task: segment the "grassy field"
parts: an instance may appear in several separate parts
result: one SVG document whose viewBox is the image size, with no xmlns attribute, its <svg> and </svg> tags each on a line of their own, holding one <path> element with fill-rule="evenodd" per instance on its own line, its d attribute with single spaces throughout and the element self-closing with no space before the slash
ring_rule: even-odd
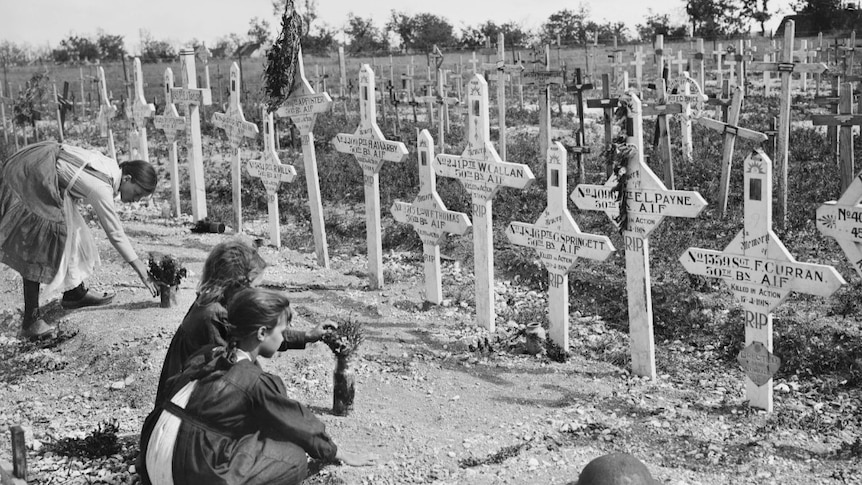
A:
<svg viewBox="0 0 862 485">
<path fill-rule="evenodd" d="M 80 103 L 83 83 L 83 97 L 95 107 L 97 103 L 96 66 L 66 66 L 45 64 L 22 67 L 9 67 L 3 80 L 11 93 L 16 94 L 35 73 L 46 73 L 60 90 L 64 81 L 70 83 L 70 92 Z M 390 57 L 347 57 L 347 79 L 356 79 L 359 68 L 366 63 L 374 66 L 378 78 L 390 78 L 390 71 L 397 78 L 406 71 L 406 66 L 413 63 L 417 89 L 428 76 L 428 63 L 425 55 L 394 55 Z M 180 83 L 180 64 L 179 59 L 170 63 L 144 64 L 142 68 L 145 82 L 145 95 L 148 100 L 162 103 L 164 99 L 161 89 L 161 85 L 165 69 L 170 67 L 174 72 L 176 83 Z M 340 81 L 337 53 L 327 57 L 305 56 L 306 76 L 312 81 L 318 73 L 328 75 L 327 90 L 331 94 L 339 94 Z M 242 59 L 244 104 L 253 103 L 261 96 L 264 57 Z M 231 63 L 236 60 L 216 59 L 209 63 L 210 77 L 214 103 L 224 103 L 227 98 L 227 79 Z M 550 55 L 552 68 L 566 66 L 570 71 L 578 66 L 587 73 L 586 52 L 584 48 L 552 47 Z M 125 96 L 123 65 L 119 63 L 103 64 L 108 90 L 115 101 Z M 610 57 L 614 48 L 607 46 L 590 49 L 590 65 L 594 80 L 600 79 L 601 74 L 611 72 Z M 643 73 L 649 79 L 655 77 L 657 71 L 651 44 L 620 45 L 625 62 L 631 62 L 635 48 L 641 47 L 647 55 Z M 442 68 L 468 73 L 471 68 L 470 60 L 474 51 L 446 52 Z M 665 51 L 675 53 L 682 49 L 684 59 L 692 59 L 695 48 L 694 41 L 665 42 Z M 759 60 L 770 45 L 770 38 L 753 37 L 752 42 L 757 50 L 756 56 Z M 494 49 L 484 49 L 475 53 L 480 62 L 492 62 L 497 58 Z M 718 48 L 719 42 L 704 42 L 707 55 Z M 531 60 L 530 50 L 518 49 L 516 53 L 525 61 Z M 714 58 L 707 56 L 707 72 L 715 68 Z M 203 66 L 197 62 L 199 80 L 203 82 Z M 815 48 L 817 39 L 808 39 L 810 48 Z M 55 116 L 52 109 L 44 109 L 50 119 Z M 634 69 L 629 65 L 630 78 L 634 79 Z M 737 41 L 724 41 L 724 48 Z M 515 54 L 507 49 L 507 60 Z M 833 39 L 824 39 L 824 43 L 831 44 Z"/>
</svg>

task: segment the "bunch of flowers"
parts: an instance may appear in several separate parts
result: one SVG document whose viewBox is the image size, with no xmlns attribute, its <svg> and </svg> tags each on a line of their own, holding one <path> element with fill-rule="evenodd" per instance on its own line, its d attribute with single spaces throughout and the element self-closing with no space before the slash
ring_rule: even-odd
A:
<svg viewBox="0 0 862 485">
<path fill-rule="evenodd" d="M 168 286 L 178 286 L 187 275 L 187 270 L 177 259 L 169 255 L 160 255 L 151 253 L 148 260 L 149 269 L 147 274 L 156 282 Z"/>
<path fill-rule="evenodd" d="M 361 322 L 352 318 L 347 319 L 339 322 L 336 330 L 326 333 L 321 339 L 332 351 L 336 357 L 349 357 L 360 345 L 364 339 Z"/>
</svg>

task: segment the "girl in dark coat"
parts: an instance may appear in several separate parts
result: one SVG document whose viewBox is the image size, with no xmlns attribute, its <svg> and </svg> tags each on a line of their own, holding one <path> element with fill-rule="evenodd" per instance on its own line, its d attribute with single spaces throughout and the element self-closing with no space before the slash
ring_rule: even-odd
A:
<svg viewBox="0 0 862 485">
<path fill-rule="evenodd" d="M 261 370 L 257 357 L 271 357 L 283 343 L 283 334 L 291 318 L 288 298 L 280 292 L 253 288 L 240 291 L 230 303 L 226 325 L 230 331 L 229 347 L 206 347 L 192 357 L 186 370 L 168 381 L 165 397 L 147 418 L 142 431 L 138 466 L 144 483 L 158 485 L 227 485 L 300 484 L 307 474 L 307 455 L 319 460 L 337 460 L 352 466 L 373 465 L 373 456 L 354 453 L 338 448 L 325 431 L 325 426 L 308 408 L 286 396 L 286 390 L 281 378 Z"/>
<path fill-rule="evenodd" d="M 262 259 L 255 248 L 239 240 L 231 240 L 216 245 L 210 253 L 205 261 L 199 285 L 197 298 L 188 311 L 171 342 L 164 361 L 159 381 L 156 397 L 157 402 L 164 391 L 167 380 L 182 371 L 188 358 L 202 348 L 209 345 L 226 346 L 228 340 L 226 307 L 234 294 L 255 284 L 260 279 L 267 263 Z M 318 341 L 333 326 L 327 322 L 307 331 L 287 329 L 284 336 L 285 341 L 280 351 L 305 348 L 306 344 Z"/>
</svg>

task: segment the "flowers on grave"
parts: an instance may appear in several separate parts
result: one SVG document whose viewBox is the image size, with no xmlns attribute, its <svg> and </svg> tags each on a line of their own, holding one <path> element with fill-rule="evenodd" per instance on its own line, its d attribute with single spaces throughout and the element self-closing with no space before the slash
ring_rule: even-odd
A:
<svg viewBox="0 0 862 485">
<path fill-rule="evenodd" d="M 161 302 L 160 306 L 163 308 L 170 308 L 176 304 L 176 292 L 180 283 L 187 275 L 187 269 L 175 257 L 168 255 L 159 255 L 155 253 L 151 253 L 148 260 L 148 275 L 158 287 L 161 298 Z"/>
<path fill-rule="evenodd" d="M 148 260 L 149 269 L 148 274 L 156 284 L 168 286 L 178 286 L 187 275 L 187 269 L 175 257 L 168 255 L 161 255 L 157 253 L 151 253 Z"/>
<path fill-rule="evenodd" d="M 610 162 L 617 182 L 610 192 L 616 196 L 619 207 L 619 213 L 616 219 L 621 232 L 628 229 L 628 205 L 625 199 L 628 176 L 627 169 L 629 159 L 633 156 L 637 156 L 636 146 L 627 143 L 626 122 L 631 104 L 631 98 L 627 93 L 619 98 L 619 106 L 614 114 L 614 124 L 618 126 L 619 133 L 614 139 L 612 144 L 605 149 L 605 155 Z"/>
<path fill-rule="evenodd" d="M 302 20 L 295 8 L 293 0 L 286 0 L 285 5 L 285 10 L 281 18 L 282 28 L 277 38 L 267 53 L 267 58 L 263 75 L 266 94 L 268 98 L 267 102 L 267 111 L 273 112 L 286 100 L 293 90 L 295 77 L 298 66 L 298 56 L 300 49 L 300 41 L 303 29 Z"/>
<path fill-rule="evenodd" d="M 352 357 L 364 339 L 361 322 L 348 317 L 347 320 L 340 321 L 337 329 L 328 333 L 321 339 L 332 351 L 336 358 L 336 365 L 333 375 L 333 414 L 341 416 L 347 416 L 353 408 L 355 392 L 355 376 L 352 367 Z"/>
</svg>

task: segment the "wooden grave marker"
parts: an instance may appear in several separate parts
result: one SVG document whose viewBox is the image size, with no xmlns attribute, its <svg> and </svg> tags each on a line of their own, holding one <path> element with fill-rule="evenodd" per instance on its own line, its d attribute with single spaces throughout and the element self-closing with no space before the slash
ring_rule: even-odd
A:
<svg viewBox="0 0 862 485">
<path fill-rule="evenodd" d="M 772 165 L 765 153 L 757 148 L 744 162 L 744 227 L 723 251 L 690 248 L 679 258 L 688 273 L 724 279 L 744 311 L 745 337 L 746 350 L 741 360 L 746 360 L 745 353 L 757 352 L 766 357 L 757 344 L 762 345 L 769 354 L 773 350 L 772 311 L 782 303 L 792 291 L 828 297 L 846 282 L 832 266 L 797 262 L 772 230 Z M 771 375 L 775 370 L 760 365 L 749 370 L 746 380 L 746 394 L 751 406 L 771 412 L 773 408 Z"/>
<path fill-rule="evenodd" d="M 683 110 L 683 104 L 679 102 L 671 102 L 669 96 L 670 95 L 665 78 L 659 78 L 655 84 L 657 98 L 652 104 L 642 106 L 642 111 L 639 113 L 643 116 L 656 116 L 656 132 L 658 136 L 658 149 L 657 154 L 662 160 L 664 182 L 672 191 L 674 188 L 674 165 L 670 135 L 668 116 L 674 114 L 682 114 Z"/>
<path fill-rule="evenodd" d="M 164 80 L 165 108 L 163 114 L 154 116 L 154 124 L 156 128 L 163 131 L 169 144 L 169 168 L 171 180 L 172 192 L 171 202 L 174 217 L 179 217 L 181 213 L 179 186 L 177 134 L 186 132 L 186 122 L 185 117 L 179 115 L 175 106 L 172 101 L 171 92 L 174 87 L 174 76 L 171 68 L 167 67 L 164 73 Z"/>
<path fill-rule="evenodd" d="M 645 57 L 642 46 L 636 46 L 636 47 L 633 53 L 634 60 L 629 63 L 630 65 L 634 66 L 635 70 L 635 78 L 637 85 L 637 89 L 640 90 L 642 89 L 643 81 L 643 68 L 645 64 Z"/>
<path fill-rule="evenodd" d="M 460 104 L 460 99 L 453 97 L 447 97 L 445 92 L 444 83 L 444 77 L 441 71 L 437 75 L 436 93 L 432 93 L 430 86 L 427 96 L 416 97 L 416 101 L 428 103 L 431 107 L 429 113 L 433 113 L 433 106 L 437 105 L 439 111 L 437 116 L 438 132 L 438 149 L 441 153 L 445 151 L 445 138 L 447 114 L 449 106 L 456 106 Z M 429 114 L 430 124 L 434 123 L 433 115 Z"/>
<path fill-rule="evenodd" d="M 437 175 L 459 179 L 471 196 L 474 233 L 474 247 L 477 324 L 492 331 L 495 327 L 492 204 L 493 197 L 502 186 L 524 189 L 533 183 L 535 177 L 527 165 L 506 162 L 502 160 L 490 141 L 488 86 L 484 78 L 475 74 L 469 82 L 467 92 L 468 113 L 467 126 L 467 145 L 461 156 L 440 154 L 435 157 L 434 168 Z"/>
<path fill-rule="evenodd" d="M 205 190 L 202 143 L 200 120 L 200 107 L 212 104 L 211 92 L 210 88 L 198 88 L 195 64 L 195 51 L 189 48 L 180 50 L 182 87 L 171 89 L 171 98 L 173 103 L 182 107 L 186 120 L 187 149 L 189 160 L 189 171 L 191 195 L 192 215 L 195 222 L 207 217 L 206 194 Z"/>
<path fill-rule="evenodd" d="M 784 228 L 786 224 L 787 213 L 787 179 L 789 155 L 790 116 L 791 112 L 791 74 L 795 72 L 822 73 L 827 70 L 827 65 L 820 63 L 798 63 L 793 61 L 793 47 L 795 35 L 795 24 L 793 20 L 786 20 L 785 25 L 785 34 L 781 60 L 776 63 L 752 63 L 751 71 L 776 71 L 780 73 L 781 79 L 781 90 L 779 102 L 779 129 L 777 146 L 776 167 L 778 174 L 779 209 L 777 217 L 780 227 Z"/>
<path fill-rule="evenodd" d="M 705 55 L 703 38 L 696 38 L 696 50 L 693 56 L 694 61 L 692 65 L 692 68 L 696 76 L 699 86 L 704 90 L 706 89 L 705 78 L 704 59 Z"/>
<path fill-rule="evenodd" d="M 282 164 L 275 149 L 274 136 L 274 121 L 273 114 L 266 111 L 266 107 L 262 105 L 261 109 L 264 131 L 263 135 L 264 143 L 262 159 L 249 161 L 247 167 L 249 174 L 260 179 L 267 192 L 270 244 L 277 248 L 281 248 L 280 231 L 280 221 L 278 201 L 278 190 L 281 182 L 290 183 L 296 176 L 296 171 L 292 165 Z"/>
<path fill-rule="evenodd" d="M 665 66 L 664 57 L 665 54 L 664 49 L 664 34 L 656 34 L 654 41 L 654 60 L 657 72 L 656 79 L 659 79 L 663 77 L 663 70 Z"/>
<path fill-rule="evenodd" d="M 569 296 L 568 273 L 573 269 L 577 259 L 582 257 L 603 262 L 616 250 L 608 237 L 581 232 L 567 207 L 568 196 L 567 183 L 567 151 L 560 142 L 553 142 L 547 153 L 547 206 L 534 225 L 515 221 L 510 224 L 505 234 L 511 243 L 535 249 L 539 257 L 549 274 L 549 288 L 548 292 L 550 333 L 550 339 L 565 351 L 569 349 Z"/>
<path fill-rule="evenodd" d="M 718 43 L 714 49 L 712 53 L 714 59 L 716 63 L 716 68 L 715 68 L 717 79 L 716 86 L 720 88 L 723 84 L 724 79 L 723 66 L 723 60 L 726 53 L 724 47 L 722 43 Z"/>
<path fill-rule="evenodd" d="M 132 153 L 129 154 L 131 159 L 140 159 L 149 162 L 149 158 L 146 119 L 151 118 L 155 115 L 155 106 L 151 103 L 147 103 L 144 93 L 144 83 L 140 58 L 136 57 L 134 60 L 133 71 L 133 94 L 129 112 L 130 110 L 131 129 L 129 134 Z"/>
<path fill-rule="evenodd" d="M 602 80 L 602 94 L 601 98 L 587 100 L 587 107 L 594 108 L 601 108 L 603 111 L 603 121 L 605 136 L 604 144 L 606 150 L 611 149 L 614 142 L 613 137 L 613 114 L 618 105 L 618 98 L 610 98 L 610 91 L 607 76 L 603 73 Z M 606 164 L 606 172 L 607 178 L 611 176 L 613 163 L 609 160 Z M 580 179 L 579 184 L 585 181 Z"/>
<path fill-rule="evenodd" d="M 615 190 L 620 182 L 616 173 L 603 185 L 578 185 L 570 197 L 581 210 L 597 210 L 605 212 L 614 224 L 621 230 L 625 243 L 625 250 L 632 367 L 633 374 L 656 379 L 649 257 L 649 235 L 666 216 L 696 218 L 707 204 L 698 192 L 689 191 L 668 190 L 649 167 L 645 164 L 643 146 L 642 105 L 637 96 L 630 92 L 620 98 L 620 102 L 627 110 L 626 134 L 629 157 L 625 175 L 624 202 L 622 206 Z"/>
<path fill-rule="evenodd" d="M 576 138 L 578 133 L 585 134 L 585 125 L 584 116 L 585 112 L 584 101 L 584 92 L 593 89 L 593 83 L 585 83 L 582 81 L 580 68 L 575 68 L 573 83 L 566 85 L 566 92 L 573 93 L 576 99 L 577 112 L 579 121 L 579 125 L 576 134 Z M 585 179 L 586 175 L 586 171 L 582 161 L 582 157 L 578 156 L 578 183 L 582 183 Z M 585 140 L 585 135 L 577 138 L 580 140 Z M 587 103 L 588 107 L 590 102 L 588 99 Z M 603 77 L 604 82 L 607 77 Z"/>
<path fill-rule="evenodd" d="M 838 200 L 827 202 L 818 208 L 816 214 L 816 225 L 821 234 L 835 239 L 860 277 L 862 277 L 862 172 L 859 173 Z"/>
<path fill-rule="evenodd" d="M 434 159 L 434 142 L 429 132 L 424 129 L 418 134 L 417 149 L 420 184 L 419 192 L 411 204 L 395 200 L 390 210 L 396 221 L 409 224 L 416 230 L 423 244 L 423 256 L 425 280 L 425 300 L 438 305 L 443 301 L 442 286 L 442 277 L 440 267 L 440 251 L 439 246 L 447 233 L 464 235 L 472 226 L 466 214 L 447 210 L 436 190 L 436 176 L 432 163 Z"/>
<path fill-rule="evenodd" d="M 242 201 L 241 192 L 242 185 L 241 180 L 241 169 L 242 165 L 241 146 L 244 138 L 256 139 L 259 132 L 258 125 L 245 120 L 242 105 L 240 101 L 241 89 L 240 69 L 235 61 L 230 67 L 228 107 L 226 113 L 217 112 L 213 114 L 212 122 L 214 126 L 224 131 L 230 145 L 235 151 L 235 155 L 231 164 L 232 194 L 232 204 L 235 220 L 235 233 L 243 233 Z"/>
<path fill-rule="evenodd" d="M 99 96 L 100 106 L 97 118 L 97 124 L 102 138 L 107 138 L 109 153 L 111 158 L 117 160 L 116 150 L 113 137 L 110 120 L 117 116 L 118 109 L 110 102 L 106 85 L 106 81 L 103 66 L 98 66 L 99 90 Z"/>
<path fill-rule="evenodd" d="M 490 79 L 495 80 L 497 89 L 497 94 L 496 98 L 498 111 L 499 145 L 498 151 L 500 159 L 505 160 L 507 151 L 506 146 L 506 101 L 505 80 L 506 76 L 513 72 L 520 72 L 524 70 L 524 65 L 519 63 L 513 64 L 506 64 L 505 59 L 504 33 L 498 33 L 497 52 L 497 59 L 496 63 L 490 64 L 483 64 L 483 68 L 496 70 L 496 79 Z"/>
<path fill-rule="evenodd" d="M 761 143 L 767 141 L 768 137 L 763 133 L 740 127 L 739 122 L 744 94 L 740 86 L 734 86 L 731 104 L 729 109 L 727 123 L 704 117 L 696 120 L 699 124 L 724 134 L 724 143 L 722 155 L 720 190 L 719 197 L 720 211 L 722 217 L 726 216 L 729 193 L 730 175 L 736 138 L 740 137 Z"/>
<path fill-rule="evenodd" d="M 550 88 L 551 85 L 565 85 L 565 73 L 560 70 L 550 70 L 547 63 L 544 70 L 531 70 L 525 71 L 522 75 L 528 86 L 537 86 L 539 93 L 538 97 L 539 105 L 539 140 L 540 156 L 544 156 L 550 146 L 551 138 Z M 549 50 L 545 54 L 545 59 L 549 61 Z"/>
<path fill-rule="evenodd" d="M 404 143 L 386 140 L 376 122 L 375 83 L 374 71 L 365 63 L 359 73 L 360 95 L 360 124 L 353 134 L 338 134 L 333 141 L 336 150 L 342 153 L 352 154 L 362 169 L 364 176 L 364 194 L 365 198 L 369 283 L 369 287 L 375 289 L 383 287 L 382 238 L 379 186 L 379 171 L 384 161 L 401 162 L 409 154 Z"/>
<path fill-rule="evenodd" d="M 838 137 L 839 143 L 839 167 L 841 187 L 842 192 L 848 189 L 855 176 L 854 157 L 854 148 L 853 143 L 854 139 L 853 126 L 862 126 L 862 115 L 853 113 L 854 109 L 853 102 L 853 83 L 841 83 L 838 107 L 838 114 L 820 115 L 811 115 L 812 125 L 819 126 L 827 125 L 839 127 Z"/>
<path fill-rule="evenodd" d="M 298 65 L 296 80 L 297 84 L 296 88 L 276 112 L 277 117 L 289 117 L 298 129 L 300 134 L 312 224 L 313 234 L 318 265 L 325 268 L 329 268 L 328 245 L 326 235 L 314 141 L 313 128 L 318 114 L 329 111 L 333 100 L 327 92 L 316 93 L 311 87 L 305 75 L 302 53 L 300 50 L 297 57 Z"/>
<path fill-rule="evenodd" d="M 705 101 L 708 99 L 696 81 L 690 77 L 688 72 L 684 71 L 681 76 L 671 81 L 668 87 L 669 94 L 665 95 L 667 103 L 679 103 L 682 107 L 681 117 L 680 121 L 681 125 L 682 149 L 684 159 L 688 162 L 692 161 L 693 146 L 692 139 L 692 120 L 702 117 Z"/>
</svg>

